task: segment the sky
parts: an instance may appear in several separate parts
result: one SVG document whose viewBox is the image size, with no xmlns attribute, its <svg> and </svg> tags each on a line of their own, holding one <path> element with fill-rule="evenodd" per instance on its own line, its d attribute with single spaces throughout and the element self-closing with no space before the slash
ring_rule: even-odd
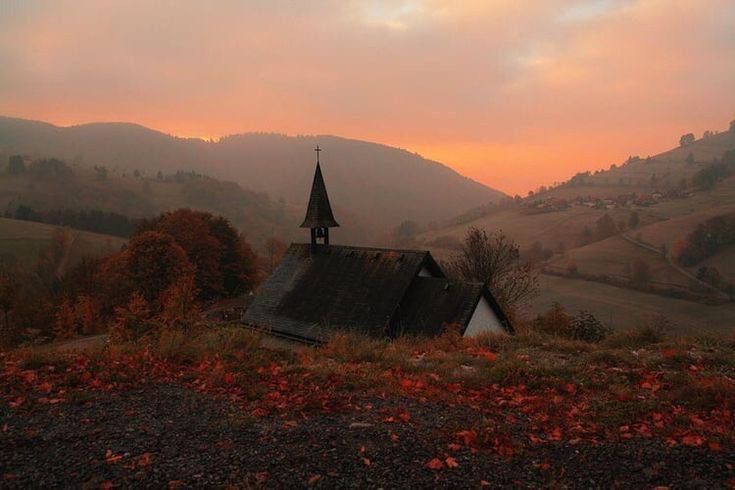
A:
<svg viewBox="0 0 735 490">
<path fill-rule="evenodd" d="M 632 155 L 648 156 L 674 147 L 683 133 L 726 128 L 735 115 L 735 0 L 397 0 L 375 1 L 329 0 L 223 0 L 217 1 L 159 0 L 155 2 L 132 0 L 0 0 L 0 114 L 67 125 L 101 121 L 132 121 L 173 135 L 212 138 L 251 130 L 295 134 L 331 134 L 379 142 L 407 149 L 444 163 L 473 179 L 512 194 L 566 179 L 578 171 L 607 167 Z"/>
</svg>

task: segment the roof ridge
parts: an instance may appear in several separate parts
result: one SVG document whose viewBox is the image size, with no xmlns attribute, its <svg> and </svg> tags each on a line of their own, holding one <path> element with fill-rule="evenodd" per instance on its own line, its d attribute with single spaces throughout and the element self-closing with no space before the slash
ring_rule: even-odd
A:
<svg viewBox="0 0 735 490">
<path fill-rule="evenodd" d="M 430 250 L 406 249 L 399 249 L 376 247 L 367 247 L 348 245 L 342 245 L 331 244 L 327 245 L 321 245 L 320 248 L 347 249 L 370 251 L 379 252 L 391 252 L 402 253 L 431 254 Z M 290 246 L 301 246 L 310 247 L 311 244 L 299 242 L 292 242 Z"/>
</svg>

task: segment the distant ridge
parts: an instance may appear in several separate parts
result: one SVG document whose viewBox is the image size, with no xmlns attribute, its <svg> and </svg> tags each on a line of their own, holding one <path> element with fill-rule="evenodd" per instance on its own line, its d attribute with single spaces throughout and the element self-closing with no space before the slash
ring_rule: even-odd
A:
<svg viewBox="0 0 735 490">
<path fill-rule="evenodd" d="M 106 166 L 119 169 L 138 169 L 150 174 L 158 171 L 193 170 L 234 181 L 246 188 L 268 193 L 271 197 L 298 206 L 304 205 L 307 198 L 314 165 L 313 148 L 318 143 L 325 150 L 322 154 L 323 169 L 336 217 L 344 226 L 339 232 L 351 238 L 375 242 L 403 220 L 411 220 L 423 225 L 444 220 L 470 209 L 502 198 L 504 194 L 461 175 L 443 164 L 426 159 L 417 154 L 384 145 L 328 135 L 310 136 L 289 136 L 277 134 L 249 133 L 224 137 L 215 142 L 192 138 L 179 138 L 132 123 L 95 123 L 61 127 L 42 122 L 0 116 L 0 157 L 18 153 L 34 157 L 60 157 L 75 163 Z"/>
</svg>

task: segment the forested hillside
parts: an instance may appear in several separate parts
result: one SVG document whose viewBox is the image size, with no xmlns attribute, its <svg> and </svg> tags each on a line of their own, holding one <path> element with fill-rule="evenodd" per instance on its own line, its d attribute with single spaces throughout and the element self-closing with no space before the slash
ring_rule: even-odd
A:
<svg viewBox="0 0 735 490">
<path fill-rule="evenodd" d="M 427 160 L 416 154 L 383 145 L 325 135 L 295 137 L 273 134 L 248 134 L 225 137 L 216 142 L 177 138 L 133 124 L 123 123 L 90 124 L 68 127 L 58 127 L 45 123 L 0 117 L 0 157 L 20 154 L 35 158 L 58 157 L 76 164 L 104 166 L 111 170 L 131 172 L 137 170 L 146 177 L 155 176 L 157 172 L 194 171 L 236 182 L 244 188 L 266 193 L 275 201 L 279 199 L 302 210 L 307 200 L 314 168 L 314 148 L 318 143 L 325 150 L 322 154 L 323 170 L 335 212 L 342 225 L 334 237 L 343 242 L 382 242 L 390 234 L 390 230 L 403 221 L 415 221 L 422 225 L 437 223 L 470 209 L 499 199 L 503 194 L 469 179 L 439 163 Z"/>
</svg>

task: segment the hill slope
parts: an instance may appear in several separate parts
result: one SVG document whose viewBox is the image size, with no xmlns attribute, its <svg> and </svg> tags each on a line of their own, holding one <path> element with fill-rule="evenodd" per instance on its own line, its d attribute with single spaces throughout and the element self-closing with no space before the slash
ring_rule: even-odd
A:
<svg viewBox="0 0 735 490">
<path fill-rule="evenodd" d="M 0 212 L 8 212 L 12 217 L 19 206 L 28 206 L 36 213 L 47 214 L 66 210 L 75 212 L 96 210 L 115 213 L 134 219 L 146 218 L 168 210 L 185 207 L 211 212 L 228 218 L 256 247 L 261 248 L 264 242 L 273 235 L 288 239 L 292 238 L 300 231 L 296 227 L 298 217 L 294 211 L 281 204 L 272 202 L 266 195 L 243 189 L 237 183 L 222 181 L 198 174 L 182 173 L 152 178 L 127 174 L 109 173 L 102 176 L 90 168 L 78 165 L 71 166 L 63 175 L 38 174 L 32 163 L 29 169 L 16 175 L 0 170 Z"/>
<path fill-rule="evenodd" d="M 0 117 L 0 156 L 18 153 L 34 157 L 54 156 L 89 165 L 105 165 L 111 168 L 140 169 L 150 176 L 160 170 L 196 170 L 216 177 L 230 179 L 242 185 L 298 206 L 304 205 L 308 197 L 314 166 L 313 148 L 319 143 L 325 150 L 322 154 L 323 170 L 338 221 L 342 221 L 344 239 L 350 240 L 350 227 L 372 238 L 407 219 L 424 224 L 442 221 L 469 209 L 501 198 L 503 194 L 462 176 L 445 166 L 406 151 L 382 145 L 332 136 L 288 136 L 272 134 L 247 134 L 227 137 L 217 142 L 177 138 L 133 124 L 121 123 L 90 124 L 68 127 L 59 127 L 39 122 Z"/>
<path fill-rule="evenodd" d="M 62 250 L 63 254 L 59 261 L 60 268 L 68 270 L 85 257 L 100 257 L 119 251 L 127 241 L 123 238 L 76 230 L 47 224 L 0 218 L 0 267 L 6 265 L 16 265 L 22 267 L 33 267 L 39 257 L 48 252 L 54 240 L 63 239 Z"/>
<path fill-rule="evenodd" d="M 682 268 L 672 260 L 670 251 L 701 223 L 714 217 L 732 213 L 735 208 L 735 176 L 727 177 L 709 187 L 696 186 L 693 176 L 735 147 L 735 130 L 713 135 L 646 159 L 634 159 L 605 171 L 579 174 L 564 185 L 500 206 L 485 206 L 454 220 L 455 224 L 427 231 L 415 237 L 417 245 L 431 249 L 440 259 L 452 255 L 471 226 L 491 232 L 501 230 L 519 244 L 521 250 L 528 250 L 536 243 L 553 256 L 542 264 L 548 275 L 542 276 L 541 294 L 533 308 L 537 313 L 557 300 L 573 311 L 581 308 L 590 310 L 613 326 L 629 327 L 651 315 L 665 314 L 685 330 L 702 328 L 703 324 L 728 329 L 735 321 L 734 302 L 707 307 L 701 300 L 721 303 L 727 299 L 727 287 L 704 284 L 695 277 L 700 266 L 714 267 L 725 281 L 735 285 L 735 270 L 731 264 L 735 246 L 726 247 L 694 266 Z M 611 232 L 597 237 L 596 226 L 606 214 L 616 223 Z M 642 284 L 639 276 L 646 276 Z"/>
</svg>

